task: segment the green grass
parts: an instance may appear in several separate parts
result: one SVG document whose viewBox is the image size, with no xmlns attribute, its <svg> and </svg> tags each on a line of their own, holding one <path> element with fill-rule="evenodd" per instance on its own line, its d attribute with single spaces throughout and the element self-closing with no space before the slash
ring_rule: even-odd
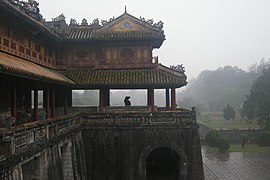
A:
<svg viewBox="0 0 270 180">
<path fill-rule="evenodd" d="M 244 148 L 242 148 L 241 144 L 230 144 L 230 149 L 226 151 L 229 152 L 240 152 L 257 153 L 263 153 L 265 152 L 270 153 L 270 146 L 260 146 L 256 144 L 246 144 Z M 218 148 L 214 147 L 209 147 L 209 151 L 211 152 L 215 152 L 219 151 Z"/>
<path fill-rule="evenodd" d="M 242 128 L 246 128 L 259 127 L 256 122 L 248 123 L 246 121 L 242 120 L 240 114 L 238 113 L 237 112 L 235 120 L 229 120 L 227 123 L 224 119 L 221 112 L 212 113 L 202 112 L 200 118 L 198 118 L 198 121 L 203 124 L 213 129 L 219 129 L 224 128 L 228 129 L 237 128 L 241 129 Z"/>
</svg>

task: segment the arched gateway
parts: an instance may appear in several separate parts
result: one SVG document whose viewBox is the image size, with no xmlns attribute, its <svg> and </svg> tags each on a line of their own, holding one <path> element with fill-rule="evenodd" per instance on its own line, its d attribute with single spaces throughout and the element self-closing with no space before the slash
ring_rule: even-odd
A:
<svg viewBox="0 0 270 180">
<path fill-rule="evenodd" d="M 180 171 L 180 167 L 179 165 L 180 161 L 178 156 L 176 152 L 169 148 L 163 147 L 156 149 L 149 154 L 146 160 L 146 180 L 179 180 Z"/>
</svg>

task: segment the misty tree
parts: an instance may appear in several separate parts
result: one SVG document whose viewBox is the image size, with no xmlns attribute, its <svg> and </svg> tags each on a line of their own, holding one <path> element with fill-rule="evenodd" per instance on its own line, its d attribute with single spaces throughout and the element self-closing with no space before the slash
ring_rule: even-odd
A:
<svg viewBox="0 0 270 180">
<path fill-rule="evenodd" d="M 270 58 L 266 59 L 264 58 L 263 57 L 259 63 L 252 64 L 252 65 L 248 67 L 249 72 L 252 72 L 258 74 L 262 74 L 264 70 L 268 70 L 266 69 L 270 68 Z"/>
<path fill-rule="evenodd" d="M 245 118 L 252 120 L 252 119 L 256 119 L 260 125 L 266 128 L 270 128 L 270 69 L 265 69 L 262 74 L 253 84 L 249 94 L 244 102 L 241 114 Z"/>
<path fill-rule="evenodd" d="M 257 79 L 258 75 L 255 71 L 251 71 L 247 72 L 237 67 L 225 66 L 213 71 L 207 70 L 203 71 L 196 79 L 190 80 L 186 90 L 180 93 L 178 97 L 186 98 L 184 97 L 192 98 L 195 102 L 199 103 L 203 103 L 208 110 L 209 111 L 218 112 L 222 112 L 223 108 L 224 108 L 224 104 L 229 104 L 234 107 L 235 111 L 240 110 L 247 94 L 248 94 L 253 82 Z"/>
<path fill-rule="evenodd" d="M 230 119 L 234 120 L 235 118 L 235 112 L 233 108 L 228 104 L 227 105 L 223 110 L 223 116 L 226 121 L 230 120 Z"/>
</svg>

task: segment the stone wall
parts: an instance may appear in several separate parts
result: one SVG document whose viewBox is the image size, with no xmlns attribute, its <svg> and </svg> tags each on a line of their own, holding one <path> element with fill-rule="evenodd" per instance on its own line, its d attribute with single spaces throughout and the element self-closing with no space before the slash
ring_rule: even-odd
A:
<svg viewBox="0 0 270 180">
<path fill-rule="evenodd" d="M 86 171 L 84 167 L 84 158 L 82 138 L 80 131 L 76 131 L 68 134 L 64 134 L 48 142 L 44 142 L 41 144 L 33 144 L 28 150 L 23 150 L 19 153 L 11 156 L 0 164 L 1 170 L 1 179 L 12 180 L 24 180 L 33 179 L 52 180 L 86 179 Z"/>
<path fill-rule="evenodd" d="M 164 147 L 168 148 L 177 153 L 179 160 L 180 174 L 179 179 L 193 179 L 195 180 L 204 179 L 203 172 L 199 138 L 197 126 L 191 127 L 168 126 L 164 125 L 165 126 L 159 126 L 153 127 L 149 126 L 143 127 L 127 127 L 123 126 L 115 127 L 85 127 L 82 129 L 82 133 L 84 145 L 85 158 L 88 179 L 93 180 L 109 179 L 110 180 L 142 180 L 146 179 L 146 160 L 149 154 L 154 150 Z"/>
</svg>

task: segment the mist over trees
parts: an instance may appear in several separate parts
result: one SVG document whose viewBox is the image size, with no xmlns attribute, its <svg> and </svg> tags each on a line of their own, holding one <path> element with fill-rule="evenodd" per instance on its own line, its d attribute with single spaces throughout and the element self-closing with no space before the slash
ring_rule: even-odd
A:
<svg viewBox="0 0 270 180">
<path fill-rule="evenodd" d="M 244 71 L 236 66 L 234 67 L 228 65 L 223 67 L 221 67 L 216 70 L 208 70 L 202 71 L 198 77 L 194 80 L 190 81 L 186 89 L 178 95 L 180 97 L 178 101 L 179 104 L 184 104 L 189 98 L 189 103 L 194 102 L 193 106 L 197 106 L 199 109 L 203 109 L 212 112 L 222 112 L 225 106 L 229 103 L 237 112 L 241 109 L 246 96 L 248 94 L 251 87 L 253 83 L 258 77 L 261 71 L 260 69 L 263 68 L 264 61 L 259 64 L 252 65 L 248 71 Z"/>
<path fill-rule="evenodd" d="M 100 103 L 98 102 L 99 100 L 99 92 L 96 90 L 92 91 L 94 90 L 86 90 L 84 91 L 73 91 L 72 96 L 72 104 L 75 106 L 79 105 L 92 106 L 96 106 Z"/>
<path fill-rule="evenodd" d="M 243 117 L 251 121 L 255 119 L 259 122 L 259 124 L 263 126 L 263 127 L 270 128 L 270 69 L 266 69 L 265 71 L 264 69 L 262 75 L 258 78 L 254 84 L 253 84 L 249 94 L 246 96 L 246 100 L 244 102 L 243 108 L 241 113 L 242 117 Z"/>
</svg>

